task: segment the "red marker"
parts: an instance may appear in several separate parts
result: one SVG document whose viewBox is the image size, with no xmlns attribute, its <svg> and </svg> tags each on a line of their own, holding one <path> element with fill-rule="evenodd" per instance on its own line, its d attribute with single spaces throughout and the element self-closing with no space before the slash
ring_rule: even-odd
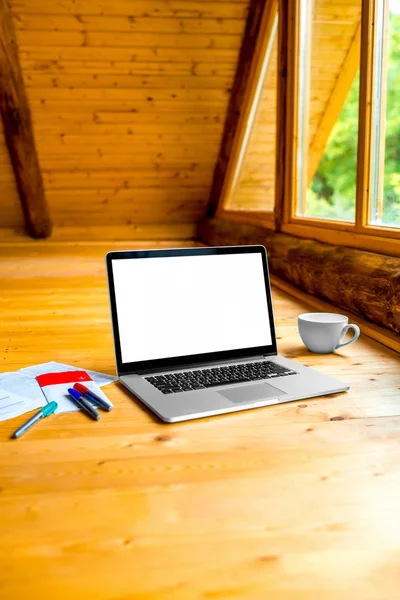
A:
<svg viewBox="0 0 400 600">
<path fill-rule="evenodd" d="M 81 383 L 74 383 L 73 388 L 79 392 L 88 399 L 98 405 L 102 408 L 108 411 L 112 411 L 113 405 L 107 400 L 103 399 Z"/>
</svg>

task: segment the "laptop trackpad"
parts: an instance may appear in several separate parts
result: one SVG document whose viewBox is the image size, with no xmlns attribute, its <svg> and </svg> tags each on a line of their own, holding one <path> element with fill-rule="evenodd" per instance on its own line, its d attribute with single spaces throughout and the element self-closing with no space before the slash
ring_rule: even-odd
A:
<svg viewBox="0 0 400 600">
<path fill-rule="evenodd" d="M 257 384 L 245 386 L 242 386 L 218 392 L 219 393 L 229 400 L 235 403 L 239 403 L 273 398 L 277 398 L 288 395 L 285 392 L 268 384 L 265 383 L 261 384 Z"/>
</svg>

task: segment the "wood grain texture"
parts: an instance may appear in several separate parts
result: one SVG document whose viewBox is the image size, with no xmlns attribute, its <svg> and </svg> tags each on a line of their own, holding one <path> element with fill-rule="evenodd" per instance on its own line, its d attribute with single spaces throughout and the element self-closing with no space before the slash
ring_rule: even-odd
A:
<svg viewBox="0 0 400 600">
<path fill-rule="evenodd" d="M 260 204 L 264 210 L 273 208 L 274 204 L 275 170 L 275 147 L 273 142 L 276 136 L 276 72 L 277 54 L 278 2 L 270 0 L 265 6 L 253 55 L 252 63 L 235 138 L 231 151 L 222 189 L 218 213 L 222 210 L 228 209 L 237 210 L 255 210 Z M 254 178 L 254 165 L 247 152 L 248 148 L 257 149 L 263 153 L 266 146 L 272 142 L 271 151 L 259 158 L 264 164 Z M 268 111 L 269 115 L 261 120 L 261 104 L 264 108 L 264 112 Z"/>
<path fill-rule="evenodd" d="M 101 225 L 79 226 L 75 225 L 71 226 L 66 225 L 53 228 L 51 239 L 56 242 L 67 242 L 76 243 L 83 239 L 94 242 L 103 243 L 107 241 L 113 242 L 122 240 L 126 247 L 131 243 L 140 241 L 153 240 L 159 243 L 167 242 L 171 240 L 182 241 L 186 244 L 190 244 L 195 237 L 196 231 L 196 224 L 191 222 L 165 223 L 150 222 L 150 223 L 115 225 Z M 5 242 L 22 243 L 27 243 L 26 230 L 22 227 L 2 227 L 0 230 L 0 239 Z"/>
<path fill-rule="evenodd" d="M 394 333 L 382 326 L 377 325 L 346 309 L 346 315 L 349 319 L 349 323 L 357 324 L 363 334 L 397 352 L 400 353 L 400 335 Z M 315 312 L 323 312 L 334 313 L 339 309 L 334 305 L 314 295 L 308 294 L 299 288 L 276 276 L 271 274 L 271 284 L 275 287 L 287 293 L 294 298 L 300 301 L 308 304 L 313 308 Z"/>
<path fill-rule="evenodd" d="M 105 2 L 101 0 L 68 0 L 55 2 L 51 0 L 41 0 L 33 3 L 29 0 L 13 0 L 16 12 L 23 14 L 50 15 L 56 14 L 64 16 L 69 14 L 81 16 L 86 15 L 103 16 L 107 19 L 115 14 L 127 18 L 131 17 L 130 22 L 137 18 L 168 18 L 221 19 L 225 18 L 246 19 L 247 0 L 236 0 L 232 3 L 228 0 L 203 0 L 200 4 L 199 0 L 137 0 L 133 3 L 129 0 L 115 0 L 111 2 Z"/>
<path fill-rule="evenodd" d="M 400 238 L 395 228 L 392 229 L 380 227 L 367 227 L 360 231 L 353 225 L 341 222 L 336 222 L 333 229 L 330 223 L 322 220 L 313 222 L 306 218 L 302 219 L 299 218 L 293 223 L 282 224 L 282 232 L 308 239 L 314 239 L 322 242 L 355 248 L 392 256 L 400 257 Z"/>
<path fill-rule="evenodd" d="M 276 222 L 278 230 L 284 220 L 283 209 L 283 198 L 296 199 L 298 182 L 294 175 L 297 150 L 309 158 L 308 173 L 302 173 L 306 188 L 320 163 L 327 142 L 343 106 L 359 66 L 361 1 L 353 0 L 346 6 L 340 1 L 317 0 L 309 5 L 310 34 L 306 36 L 307 40 L 306 94 L 304 114 L 297 117 L 300 103 L 299 70 L 298 32 L 292 17 L 300 6 L 307 6 L 306 2 L 289 3 L 285 1 L 279 3 L 279 23 L 278 66 L 276 58 L 276 41 L 274 46 L 257 109 L 257 116 L 253 124 L 253 130 L 248 140 L 245 159 L 242 163 L 239 181 L 230 205 L 233 210 L 246 212 L 253 211 L 270 211 L 275 209 Z M 243 96 L 244 104 L 251 93 L 249 85 Z M 297 130 L 299 123 L 303 123 L 304 135 L 300 136 Z M 285 170 L 293 174 L 293 186 L 287 174 L 285 183 Z M 297 148 L 301 137 L 304 148 Z M 305 208 L 305 191 L 302 208 Z M 236 159 L 232 151 L 231 161 Z M 275 182 L 270 174 L 276 174 Z M 298 210 L 295 205 L 293 215 Z M 296 145 L 292 152 L 291 145 Z"/>
<path fill-rule="evenodd" d="M 18 55 L 15 32 L 12 17 L 7 0 L 0 0 L 0 112 L 3 123 L 4 134 L 25 218 L 26 226 L 29 234 L 36 238 L 48 237 L 51 233 L 52 226 L 37 155 L 30 110 L 26 94 Z"/>
<path fill-rule="evenodd" d="M 102 1 L 94 0 L 55 2 L 36 0 L 34 4 L 19 0 L 11 0 L 24 78 L 32 110 L 39 157 L 44 174 L 45 187 L 55 227 L 70 227 L 78 220 L 84 226 L 124 226 L 162 223 L 165 216 L 176 223 L 196 223 L 205 211 L 246 19 L 248 0 L 222 1 L 194 0 Z M 158 174 L 166 169 L 169 174 L 168 184 L 160 191 Z M 118 176 L 119 171 L 133 173 L 132 177 Z M 182 178 L 193 191 L 182 189 Z M 144 174 L 142 182 L 138 175 L 141 170 Z"/>
<path fill-rule="evenodd" d="M 24 218 L 13 171 L 4 135 L 2 120 L 0 119 L 0 183 L 2 192 L 0 216 L 0 227 L 6 227 L 10 228 L 19 227 L 24 227 Z"/>
<path fill-rule="evenodd" d="M 128 15 L 124 16 L 100 15 L 77 15 L 70 14 L 60 15 L 48 14 L 45 20 L 41 14 L 24 13 L 23 11 L 16 24 L 16 28 L 21 31 L 30 30 L 56 31 L 60 28 L 64 31 L 85 32 L 122 32 L 126 33 L 135 32 L 145 33 L 156 32 L 194 33 L 219 34 L 241 34 L 243 30 L 243 19 L 232 18 L 225 20 L 221 18 L 203 18 L 183 17 L 179 19 L 155 16 L 140 16 Z M 131 9 L 135 10 L 135 5 L 131 5 Z M 49 7 L 50 14 L 53 7 Z"/>
<path fill-rule="evenodd" d="M 291 153 L 293 149 L 293 143 L 287 143 L 289 130 L 294 131 L 292 120 L 294 116 L 293 105 L 289 100 L 294 100 L 296 90 L 294 76 L 296 71 L 292 67 L 292 48 L 297 42 L 296 32 L 289 17 L 291 10 L 291 4 L 285 0 L 280 0 L 278 6 L 279 22 L 277 46 L 277 75 L 276 79 L 277 91 L 277 100 L 276 121 L 277 135 L 276 139 L 275 188 L 274 217 L 276 231 L 280 231 L 289 202 L 285 200 L 288 188 L 290 170 L 288 166 L 293 163 Z"/>
<path fill-rule="evenodd" d="M 0 424 L 0 585 L 2 600 L 19 598 L 181 600 L 200 598 L 272 600 L 398 600 L 398 584 L 400 475 L 398 466 L 399 390 L 399 355 L 363 337 L 355 344 L 329 356 L 312 355 L 303 347 L 296 331 L 296 317 L 311 307 L 273 289 L 278 342 L 282 354 L 350 382 L 348 393 L 174 425 L 160 424 L 116 383 L 103 389 L 116 407 L 95 424 L 79 413 L 48 417 L 17 442 L 7 438 L 26 416 Z M 27 245 L 0 245 L 2 271 L 1 356 L 4 371 L 48 360 L 56 360 L 113 373 L 114 364 L 103 255 L 118 244 L 32 242 Z"/>
<path fill-rule="evenodd" d="M 214 171 L 213 181 L 208 202 L 206 213 L 208 217 L 212 217 L 216 212 L 221 195 L 224 182 L 240 119 L 241 113 L 244 108 L 244 100 L 248 85 L 257 40 L 265 7 L 267 0 L 251 0 L 249 6 L 248 17 L 238 60 L 236 72 L 229 104 L 227 111 L 224 132 L 219 152 L 218 159 Z"/>
<path fill-rule="evenodd" d="M 325 141 L 329 131 L 332 131 L 334 124 L 334 114 L 338 115 L 345 101 L 360 62 L 359 45 L 357 38 L 361 17 L 361 0 L 353 0 L 347 3 L 349 10 L 347 14 L 342 13 L 346 8 L 341 1 L 316 0 L 312 21 L 312 30 L 310 42 L 310 65 L 311 71 L 310 94 L 309 133 L 310 146 L 318 139 L 319 131 L 321 126 L 321 135 Z M 335 54 L 327 59 L 328 51 L 335 51 Z M 332 111 L 332 101 L 336 101 L 336 109 Z M 321 71 L 325 75 L 321 86 Z M 329 115 L 324 116 L 327 110 Z"/>
<path fill-rule="evenodd" d="M 262 95 L 258 109 L 258 114 L 255 119 L 253 130 L 250 136 L 248 150 L 244 159 L 238 185 L 230 206 L 234 210 L 263 210 L 274 211 L 275 201 L 276 145 L 277 103 L 277 39 L 275 38 L 270 56 Z M 253 154 L 257 148 L 260 152 L 259 158 Z M 262 109 L 267 113 L 267 117 L 263 114 Z"/>
<path fill-rule="evenodd" d="M 364 6 L 362 14 L 361 45 L 361 53 L 360 60 L 363 67 L 360 72 L 360 100 L 357 157 L 357 168 L 355 220 L 357 228 L 361 230 L 366 226 L 370 219 L 372 182 L 372 167 L 371 155 L 372 145 L 371 141 L 374 129 L 373 116 L 376 109 L 374 100 L 373 77 L 376 48 L 375 22 L 377 6 L 374 0 L 364 0 Z"/>
<path fill-rule="evenodd" d="M 281 233 L 272 232 L 256 225 L 236 223 L 220 219 L 208 219 L 201 224 L 198 231 L 200 240 L 210 245 L 263 244 L 267 248 L 271 272 L 306 292 L 324 299 L 341 308 L 350 310 L 373 322 L 383 326 L 396 333 L 400 334 L 400 258 L 387 256 L 295 237 Z"/>
</svg>

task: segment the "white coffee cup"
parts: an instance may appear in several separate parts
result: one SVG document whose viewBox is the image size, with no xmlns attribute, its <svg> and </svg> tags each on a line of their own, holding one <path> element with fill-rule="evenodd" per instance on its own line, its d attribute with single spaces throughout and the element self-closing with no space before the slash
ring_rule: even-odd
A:
<svg viewBox="0 0 400 600">
<path fill-rule="evenodd" d="M 298 317 L 298 328 L 299 334 L 303 342 L 311 352 L 325 354 L 330 353 L 339 348 L 352 343 L 356 341 L 360 334 L 360 330 L 358 326 L 354 324 L 348 324 L 348 318 L 344 315 L 332 313 L 324 313 L 307 313 L 303 314 Z M 342 342 L 349 328 L 354 330 L 354 335 L 352 339 L 346 342 Z"/>
</svg>

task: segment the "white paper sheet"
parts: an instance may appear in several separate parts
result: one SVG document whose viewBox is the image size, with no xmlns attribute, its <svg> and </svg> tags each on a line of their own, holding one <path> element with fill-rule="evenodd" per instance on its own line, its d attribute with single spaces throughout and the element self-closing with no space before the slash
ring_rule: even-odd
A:
<svg viewBox="0 0 400 600">
<path fill-rule="evenodd" d="M 88 374 L 99 387 L 101 387 L 117 380 L 117 377 L 83 368 L 83 367 L 68 365 L 52 361 L 51 362 L 35 365 L 21 369 L 21 372 L 33 377 L 46 373 L 81 370 L 87 372 Z"/>
<path fill-rule="evenodd" d="M 43 389 L 43 393 L 46 397 L 48 403 L 54 401 L 59 405 L 54 414 L 59 414 L 67 412 L 74 412 L 82 409 L 71 398 L 68 393 L 68 388 L 74 387 L 72 382 L 67 384 L 57 384 L 45 386 Z M 92 381 L 85 381 L 84 384 L 87 388 L 91 390 L 96 394 L 109 402 L 109 400 L 102 390 Z M 94 408 L 101 410 L 96 403 L 89 401 Z"/>
<path fill-rule="evenodd" d="M 16 372 L 8 372 L 0 374 L 0 421 L 10 419 L 30 411 L 41 408 L 47 403 L 46 398 L 35 377 L 41 374 L 68 371 L 82 370 L 87 372 L 92 379 L 95 385 L 88 381 L 87 387 L 93 387 L 93 390 L 100 395 L 106 397 L 96 386 L 102 387 L 112 382 L 117 380 L 117 377 L 102 373 L 85 369 L 78 366 L 72 366 L 53 361 L 24 368 Z M 69 398 L 67 393 L 58 399 L 59 407 L 56 413 L 74 411 L 79 409 Z"/>
<path fill-rule="evenodd" d="M 55 414 L 59 414 L 67 412 L 74 412 L 80 410 L 80 408 L 71 398 L 68 393 L 68 388 L 73 387 L 73 382 L 68 384 L 62 384 L 46 386 L 42 389 L 48 403 L 54 401 L 57 403 L 58 407 L 55 412 Z"/>
<path fill-rule="evenodd" d="M 17 372 L 9 372 L 0 374 L 0 387 L 4 390 L 13 394 L 24 397 L 26 406 L 27 406 L 26 411 L 42 407 L 46 404 L 46 400 L 39 385 L 35 379 L 19 371 Z"/>
<path fill-rule="evenodd" d="M 0 388 L 0 421 L 7 420 L 23 414 L 29 410 L 25 401 L 24 397 L 21 396 Z"/>
<path fill-rule="evenodd" d="M 110 375 L 95 371 L 89 370 L 85 371 L 88 373 L 93 380 L 99 387 L 103 387 L 108 384 L 118 380 L 119 379 L 115 376 Z"/>
</svg>

